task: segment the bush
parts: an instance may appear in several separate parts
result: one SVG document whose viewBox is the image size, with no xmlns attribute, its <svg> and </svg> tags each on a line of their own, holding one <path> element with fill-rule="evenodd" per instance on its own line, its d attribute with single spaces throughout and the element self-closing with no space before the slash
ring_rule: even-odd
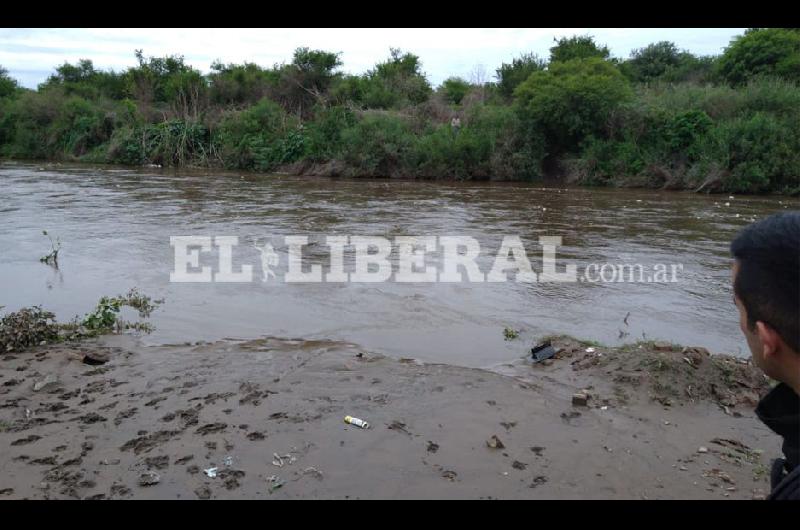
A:
<svg viewBox="0 0 800 530">
<path fill-rule="evenodd" d="M 343 160 L 363 174 L 378 176 L 392 176 L 402 167 L 415 140 L 405 119 L 389 113 L 372 111 L 366 113 L 356 124 L 343 130 L 341 135 Z"/>
<path fill-rule="evenodd" d="M 800 134 L 793 120 L 782 119 L 781 117 L 759 112 L 751 116 L 738 118 L 722 123 L 713 132 L 706 149 L 729 173 L 723 181 L 724 191 L 737 192 L 762 192 L 772 190 L 791 190 L 800 186 Z"/>
<path fill-rule="evenodd" d="M 699 86 L 686 83 L 675 85 L 657 84 L 638 90 L 637 98 L 644 106 L 666 110 L 685 111 L 696 109 L 703 111 L 716 121 L 730 119 L 746 114 L 751 115 L 756 112 L 765 112 L 796 116 L 800 115 L 800 91 L 795 83 L 772 79 L 758 79 L 738 88 L 726 86 Z"/>
<path fill-rule="evenodd" d="M 59 339 L 58 328 L 53 313 L 44 311 L 38 306 L 20 309 L 19 311 L 7 314 L 0 321 L 0 352 L 20 352 L 28 348 L 39 345 L 42 341 L 49 342 Z"/>
<path fill-rule="evenodd" d="M 296 132 L 290 137 L 290 131 L 297 131 L 299 123 L 297 118 L 289 117 L 280 105 L 268 99 L 264 99 L 247 110 L 229 113 L 222 121 L 214 135 L 214 145 L 220 159 L 230 168 L 254 169 L 264 171 L 269 170 L 281 163 L 294 159 L 302 150 L 302 133 Z"/>
<path fill-rule="evenodd" d="M 382 109 L 399 108 L 422 103 L 428 99 L 433 91 L 421 69 L 421 63 L 418 56 L 408 53 L 404 53 L 398 49 L 390 49 L 390 58 L 386 61 L 378 64 L 364 76 L 364 81 L 361 88 L 363 92 L 362 100 L 363 106 L 367 108 Z"/>
<path fill-rule="evenodd" d="M 463 128 L 456 134 L 448 124 L 435 127 L 417 138 L 411 154 L 407 158 L 409 166 L 415 174 L 425 177 L 468 179 L 502 178 L 513 179 L 529 178 L 540 175 L 540 168 L 543 155 L 543 144 L 540 137 L 526 135 L 515 112 L 509 107 L 478 105 L 470 109 L 465 119 Z"/>
<path fill-rule="evenodd" d="M 627 81 L 615 66 L 599 58 L 590 58 L 553 63 L 547 71 L 535 72 L 515 90 L 515 96 L 521 116 L 528 122 L 532 130 L 541 130 L 544 134 L 550 151 L 558 153 L 575 149 L 587 138 L 596 135 L 602 135 L 606 129 L 606 123 L 612 112 L 623 102 L 631 98 L 632 93 Z"/>
<path fill-rule="evenodd" d="M 714 57 L 697 57 L 686 51 L 680 52 L 673 42 L 663 41 L 633 51 L 630 59 L 621 64 L 621 70 L 632 82 L 647 83 L 662 81 L 672 83 L 689 81 L 699 84 L 711 81 L 713 77 Z"/>
<path fill-rule="evenodd" d="M 795 118 L 775 113 L 758 112 L 745 112 L 734 118 L 713 121 L 703 110 L 673 111 L 634 104 L 626 106 L 617 118 L 613 136 L 606 139 L 593 139 L 585 144 L 582 153 L 586 174 L 585 183 L 605 183 L 613 181 L 626 181 L 642 185 L 657 186 L 667 183 L 664 179 L 682 181 L 686 185 L 699 185 L 713 170 L 721 176 L 721 190 L 731 192 L 791 191 L 800 185 L 800 133 L 793 125 Z"/>
<path fill-rule="evenodd" d="M 446 100 L 451 103 L 459 105 L 472 86 L 466 81 L 457 77 L 452 77 L 445 80 L 440 88 Z"/>
<path fill-rule="evenodd" d="M 155 300 L 146 295 L 142 294 L 134 287 L 127 294 L 114 297 L 102 297 L 94 310 L 86 315 L 80 323 L 81 326 L 93 334 L 111 331 L 115 328 L 142 328 L 143 326 L 129 323 L 120 318 L 120 312 L 123 307 L 129 307 L 137 311 L 140 318 L 148 318 L 158 306 L 163 303 L 163 299 Z M 149 328 L 145 325 L 144 329 Z"/>
<path fill-rule="evenodd" d="M 550 62 L 565 62 L 577 59 L 588 59 L 592 58 L 603 59 L 608 59 L 610 55 L 610 50 L 605 46 L 598 46 L 594 41 L 594 37 L 587 35 L 582 36 L 564 37 L 557 40 L 556 45 L 550 48 Z"/>
<path fill-rule="evenodd" d="M 231 64 L 226 65 L 216 62 L 211 65 L 212 72 L 209 76 L 209 97 L 212 103 L 223 105 L 235 105 L 254 104 L 274 91 L 279 79 L 279 74 L 273 70 L 264 69 L 253 63 L 245 63 L 241 65 Z"/>
<path fill-rule="evenodd" d="M 528 53 L 512 60 L 511 64 L 502 63 L 501 67 L 496 70 L 496 76 L 498 80 L 498 91 L 505 98 L 510 99 L 513 95 L 515 89 L 533 73 L 544 70 L 548 63 L 533 53 Z"/>
<path fill-rule="evenodd" d="M 342 150 L 342 134 L 344 130 L 356 124 L 356 116 L 351 110 L 342 106 L 334 106 L 334 107 L 318 109 L 312 121 L 306 124 L 305 130 L 306 148 L 306 154 L 309 160 L 317 162 L 330 160 L 339 156 Z"/>
<path fill-rule="evenodd" d="M 0 66 L 0 98 L 10 97 L 16 94 L 19 89 L 17 81 L 9 76 L 8 75 L 8 70 Z"/>
<path fill-rule="evenodd" d="M 791 81 L 800 82 L 800 32 L 796 29 L 770 28 L 766 29 L 751 30 L 742 35 L 734 38 L 723 54 L 718 63 L 718 71 L 722 77 L 732 85 L 739 86 L 754 78 L 762 76 L 775 76 Z"/>
</svg>

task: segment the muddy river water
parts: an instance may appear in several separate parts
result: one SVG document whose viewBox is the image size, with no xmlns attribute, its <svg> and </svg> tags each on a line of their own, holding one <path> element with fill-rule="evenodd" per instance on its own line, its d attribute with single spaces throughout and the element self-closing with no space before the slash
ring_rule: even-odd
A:
<svg viewBox="0 0 800 530">
<path fill-rule="evenodd" d="M 730 288 L 728 244 L 738 229 L 755 220 L 784 209 L 800 209 L 797 198 L 757 196 L 711 196 L 680 192 L 547 187 L 530 183 L 459 183 L 376 180 L 340 180 L 203 171 L 182 171 L 8 162 L 0 165 L 0 305 L 7 311 L 39 304 L 66 320 L 91 310 L 101 296 L 123 294 L 132 287 L 166 301 L 149 319 L 156 329 L 141 340 L 153 345 L 237 338 L 271 337 L 342 340 L 388 355 L 485 368 L 520 357 L 540 336 L 559 332 L 612 345 L 647 338 L 708 347 L 711 351 L 745 355 Z M 306 249 L 311 262 L 327 264 L 324 236 L 471 236 L 481 243 L 480 269 L 487 273 L 504 236 L 519 236 L 535 269 L 541 268 L 540 236 L 562 236 L 563 245 L 557 249 L 557 265 L 575 264 L 579 272 L 594 264 L 639 264 L 648 271 L 660 264 L 681 264 L 674 282 L 582 282 L 544 283 L 507 282 L 363 283 L 358 282 L 288 283 L 274 277 L 263 283 L 260 256 L 253 243 L 274 240 L 279 272 L 287 268 L 287 247 L 279 242 L 286 235 L 306 235 L 315 244 Z M 170 283 L 175 258 L 169 236 L 178 236 L 238 236 L 240 245 L 234 248 L 234 268 L 251 263 L 255 274 L 252 283 Z M 42 229 L 61 239 L 58 270 L 38 261 L 51 247 Z M 504 340 L 506 326 L 521 331 L 518 339 Z M 436 267 L 442 256 L 434 251 L 426 261 Z M 214 251 L 201 259 L 204 264 L 215 265 Z"/>
</svg>

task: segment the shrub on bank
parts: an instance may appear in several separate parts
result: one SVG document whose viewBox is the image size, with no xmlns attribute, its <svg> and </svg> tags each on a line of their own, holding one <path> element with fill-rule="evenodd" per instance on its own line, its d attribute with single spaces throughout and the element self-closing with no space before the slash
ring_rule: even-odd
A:
<svg viewBox="0 0 800 530">
<path fill-rule="evenodd" d="M 342 160 L 352 167 L 360 174 L 372 176 L 392 176 L 405 169 L 409 153 L 414 143 L 414 138 L 407 119 L 388 112 L 373 111 L 367 113 L 353 125 L 343 130 L 341 134 L 341 154 Z"/>
<path fill-rule="evenodd" d="M 776 115 L 759 112 L 751 116 L 738 118 L 724 122 L 714 129 L 708 141 L 708 151 L 711 157 L 727 171 L 722 183 L 725 191 L 738 192 L 762 192 L 772 190 L 791 192 L 800 188 L 800 131 L 797 126 L 798 121 L 783 119 Z"/>
<path fill-rule="evenodd" d="M 619 108 L 607 123 L 608 138 L 593 137 L 585 142 L 580 158 L 582 171 L 580 178 L 583 183 L 655 186 L 698 187 L 709 178 L 718 179 L 717 187 L 720 191 L 739 192 L 791 191 L 800 187 L 800 169 L 797 164 L 798 131 L 796 125 L 800 116 L 800 93 L 792 83 L 765 80 L 752 83 L 742 89 L 681 85 L 670 87 L 659 85 L 642 90 L 634 101 Z"/>
<path fill-rule="evenodd" d="M 58 327 L 53 313 L 45 311 L 37 306 L 29 308 L 24 308 L 6 315 L 0 320 L 0 352 L 19 352 L 33 346 L 37 346 L 42 342 L 50 342 L 58 339 Z"/>
<path fill-rule="evenodd" d="M 242 111 L 233 111 L 223 118 L 214 135 L 213 145 L 216 157 L 225 167 L 266 171 L 274 168 L 279 164 L 295 160 L 304 154 L 304 140 L 299 128 L 300 123 L 298 119 L 287 114 L 280 105 L 268 99 L 263 99 L 254 106 Z"/>
<path fill-rule="evenodd" d="M 430 178 L 485 179 L 491 178 L 510 179 L 532 178 L 540 175 L 540 167 L 544 152 L 543 138 L 523 129 L 521 121 L 512 108 L 504 106 L 476 105 L 468 112 L 461 129 L 457 133 L 447 124 L 432 127 L 428 132 L 417 137 L 407 162 L 415 175 Z"/>
</svg>

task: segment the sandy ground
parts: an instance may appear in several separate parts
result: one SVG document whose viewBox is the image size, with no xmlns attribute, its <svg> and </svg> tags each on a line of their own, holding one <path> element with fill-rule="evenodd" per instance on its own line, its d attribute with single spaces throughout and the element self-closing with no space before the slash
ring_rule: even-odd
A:
<svg viewBox="0 0 800 530">
<path fill-rule="evenodd" d="M 143 347 L 129 337 L 111 337 L 102 342 L 45 347 L 0 358 L 0 499 L 231 498 L 449 498 L 752 499 L 768 493 L 768 461 L 779 453 L 780 441 L 754 417 L 752 405 L 765 388 L 763 377 L 748 366 L 729 359 L 721 365 L 698 353 L 602 349 L 586 353 L 586 346 L 564 338 L 554 342 L 560 355 L 542 365 L 522 359 L 490 371 L 386 358 L 344 343 L 270 338 L 183 346 Z M 86 351 L 109 358 L 106 364 L 91 367 L 81 361 Z M 346 414 L 371 422 L 369 430 L 343 423 Z M 573 393 L 588 388 L 588 406 L 573 406 Z M 493 435 L 504 447 L 489 447 Z M 203 470 L 218 467 L 213 479 Z"/>
</svg>

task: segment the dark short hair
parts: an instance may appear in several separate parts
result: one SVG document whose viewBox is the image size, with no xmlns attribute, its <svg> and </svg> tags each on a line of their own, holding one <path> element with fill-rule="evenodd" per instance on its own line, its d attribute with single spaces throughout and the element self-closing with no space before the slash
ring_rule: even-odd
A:
<svg viewBox="0 0 800 530">
<path fill-rule="evenodd" d="M 731 243 L 731 253 L 739 263 L 738 273 L 734 281 L 734 292 L 747 311 L 749 328 L 753 329 L 756 322 L 761 321 L 773 328 L 793 351 L 800 353 L 800 210 L 775 214 L 745 227 Z"/>
</svg>

